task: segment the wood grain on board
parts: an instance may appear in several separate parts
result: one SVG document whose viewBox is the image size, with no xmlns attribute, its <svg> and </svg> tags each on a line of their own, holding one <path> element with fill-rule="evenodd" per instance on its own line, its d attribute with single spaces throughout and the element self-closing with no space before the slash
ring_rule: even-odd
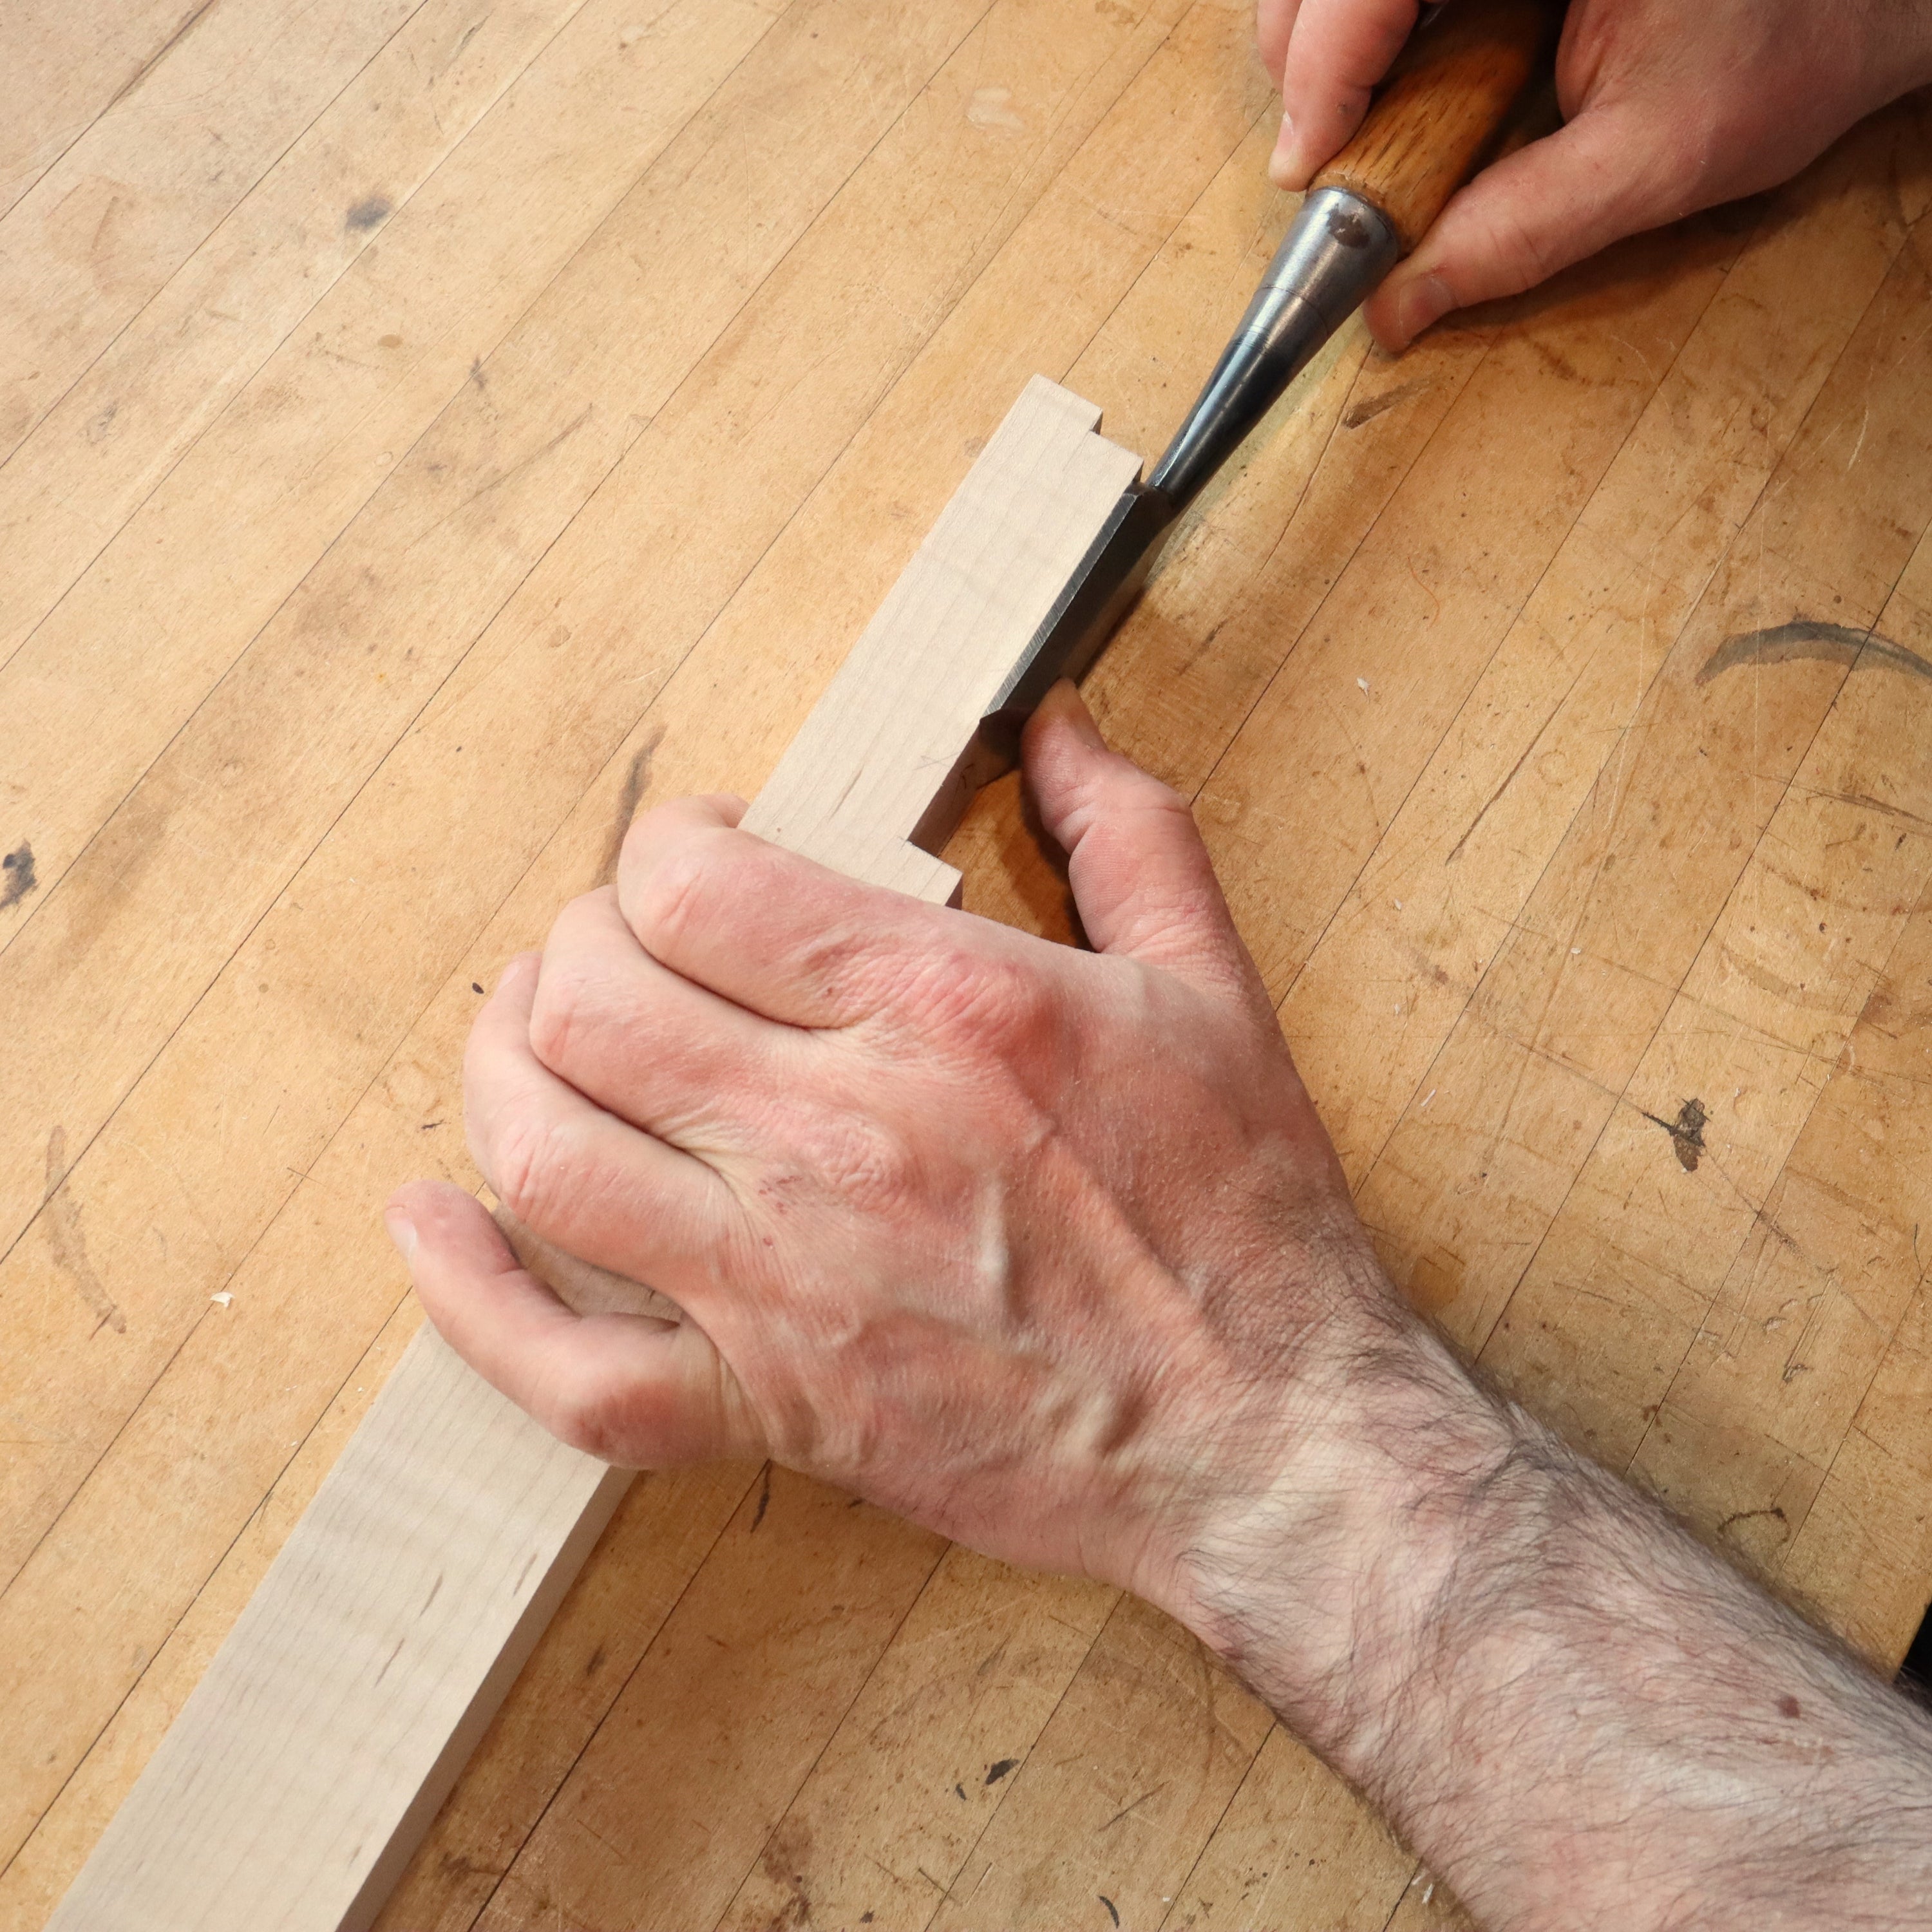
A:
<svg viewBox="0 0 1932 1932">
<path fill-rule="evenodd" d="M 408 1343 L 416 1322 L 375 1210 L 411 1174 L 470 1180 L 455 1078 L 476 986 L 600 875 L 636 806 L 691 788 L 756 790 L 977 449 L 1037 369 L 1101 405 L 1111 440 L 1154 454 L 1249 295 L 1288 209 L 1264 182 L 1270 104 L 1238 0 L 816 0 L 288 5 L 108 4 L 77 43 L 68 8 L 27 8 L 28 68 L 53 77 L 0 134 L 0 299 L 45 347 L 1 475 L 0 1003 L 0 1926 L 42 1925 Z M 1198 508 L 1089 688 L 1110 736 L 1190 794 L 1386 1259 L 1465 1348 L 1882 1662 L 1896 1659 L 1932 1591 L 1932 1350 L 1924 1277 L 1932 968 L 1924 910 L 1932 557 L 1925 314 L 1932 116 L 1917 102 L 1858 129 L 1789 189 L 1620 248 L 1537 296 L 1457 320 L 1393 362 L 1350 331 Z M 1445 1927 L 1456 1910 L 1322 1770 L 1158 1620 L 1090 1586 L 1012 1576 L 796 1479 L 734 1468 L 644 1482 L 626 1500 L 401 1882 L 386 1926 L 1082 1923 Z M 1004 781 L 952 842 L 969 908 L 1064 934 L 1066 893 Z M 251 44 L 286 50 L 252 90 L 222 80 Z"/>
</svg>

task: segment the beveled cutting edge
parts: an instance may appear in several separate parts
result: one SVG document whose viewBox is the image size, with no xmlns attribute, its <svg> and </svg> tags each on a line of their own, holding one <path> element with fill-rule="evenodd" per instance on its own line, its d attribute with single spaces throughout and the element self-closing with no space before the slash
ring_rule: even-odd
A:
<svg viewBox="0 0 1932 1932">
<path fill-rule="evenodd" d="M 1082 676 L 1136 598 L 1162 545 L 1186 507 L 1330 337 L 1395 265 L 1401 249 L 1394 229 L 1372 205 L 1346 189 L 1326 187 L 1308 194 L 1202 392 L 1150 476 L 1125 491 L 981 722 L 981 736 L 990 752 L 1010 762 L 1024 722 L 1057 679 Z"/>
</svg>

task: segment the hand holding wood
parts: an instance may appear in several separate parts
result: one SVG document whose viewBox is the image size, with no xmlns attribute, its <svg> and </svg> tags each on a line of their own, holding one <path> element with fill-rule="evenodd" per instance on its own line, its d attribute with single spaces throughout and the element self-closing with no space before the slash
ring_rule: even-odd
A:
<svg viewBox="0 0 1932 1932">
<path fill-rule="evenodd" d="M 434 1321 L 472 1365 L 568 1442 L 614 1461 L 646 1466 L 767 1453 L 982 1550 L 1030 1564 L 1099 1574 L 1186 1611 L 1185 1552 L 1213 1540 L 1217 1511 L 1277 1481 L 1310 1429 L 1302 1405 L 1336 1400 L 1340 1362 L 1406 1319 L 1368 1252 L 1340 1176 L 1181 801 L 1104 747 L 1072 688 L 1061 686 L 1028 731 L 1028 769 L 1046 828 L 1065 845 L 1090 954 L 847 879 L 740 830 L 718 801 L 680 801 L 640 818 L 626 842 L 618 883 L 566 908 L 541 958 L 515 961 L 478 1020 L 466 1070 L 467 1120 L 480 1165 L 520 1222 L 553 1246 L 658 1291 L 683 1312 L 578 1312 L 516 1264 L 474 1198 L 444 1184 L 403 1191 L 412 1274 Z"/>
</svg>

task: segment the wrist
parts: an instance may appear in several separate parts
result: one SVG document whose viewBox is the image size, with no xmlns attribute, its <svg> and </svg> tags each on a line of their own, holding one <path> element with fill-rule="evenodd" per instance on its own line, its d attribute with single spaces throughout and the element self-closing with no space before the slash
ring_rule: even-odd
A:
<svg viewBox="0 0 1932 1932">
<path fill-rule="evenodd" d="M 1198 1511 L 1158 1599 L 1352 1782 L 1372 1789 L 1408 1683 L 1430 1664 L 1473 1524 L 1535 1504 L 1516 1493 L 1534 1476 L 1521 1466 L 1530 1438 L 1521 1418 L 1485 1393 L 1437 1336 L 1379 1281 L 1379 1297 L 1360 1300 L 1352 1319 L 1331 1325 L 1313 1364 L 1276 1396 L 1273 1462 Z"/>
</svg>

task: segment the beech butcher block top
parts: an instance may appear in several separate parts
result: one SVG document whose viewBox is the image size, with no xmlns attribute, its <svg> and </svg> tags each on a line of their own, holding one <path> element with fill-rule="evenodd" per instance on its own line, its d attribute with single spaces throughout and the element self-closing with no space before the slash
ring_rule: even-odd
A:
<svg viewBox="0 0 1932 1932">
<path fill-rule="evenodd" d="M 1291 207 L 1264 181 L 1274 112 L 1237 0 L 112 0 L 16 10 L 0 116 L 0 1928 L 41 1925 L 419 1324 L 376 1210 L 398 1180 L 440 1174 L 468 1183 L 458 1070 L 477 988 L 605 872 L 635 808 L 692 789 L 754 791 L 992 432 L 1036 372 L 1098 404 L 1112 442 L 1158 452 L 1246 301 Z M 1109 737 L 1188 794 L 1388 1265 L 1488 1374 L 1886 1666 L 1903 1654 L 1932 1581 L 1932 109 L 1922 97 L 1864 124 L 1789 189 L 1626 244 L 1527 298 L 1458 318 L 1394 361 L 1348 329 L 1197 510 L 1088 688 Z M 728 1466 L 634 1486 L 378 1922 L 389 1932 L 789 1927 L 1436 1928 L 1464 1922 L 1370 1815 L 1173 1624 L 1106 1588 L 1015 1574 L 784 1472 Z M 1006 779 L 983 794 L 947 850 L 972 910 L 1068 937 L 1066 895 Z"/>
</svg>

